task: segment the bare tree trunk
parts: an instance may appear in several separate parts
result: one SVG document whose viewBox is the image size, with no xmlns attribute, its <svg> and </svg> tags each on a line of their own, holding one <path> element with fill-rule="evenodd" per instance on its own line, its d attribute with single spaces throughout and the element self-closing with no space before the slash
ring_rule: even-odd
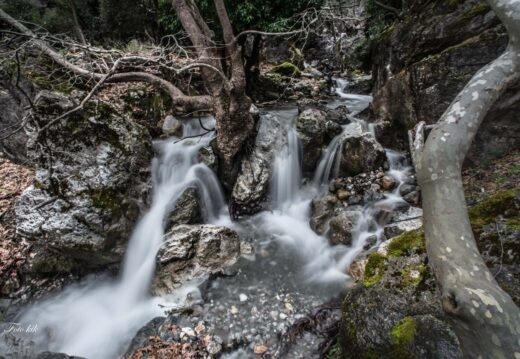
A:
<svg viewBox="0 0 520 359">
<path fill-rule="evenodd" d="M 230 189 L 237 174 L 238 154 L 251 134 L 254 127 L 254 120 L 250 113 L 251 101 L 246 94 L 246 80 L 242 58 L 223 0 L 214 0 L 215 7 L 222 29 L 225 46 L 225 57 L 229 62 L 229 72 L 223 68 L 218 48 L 213 42 L 211 32 L 193 1 L 187 0 L 172 0 L 172 4 L 184 28 L 188 33 L 193 44 L 198 52 L 200 61 L 205 62 L 217 68 L 222 72 L 228 72 L 228 82 L 217 76 L 214 72 L 203 69 L 204 81 L 213 99 L 213 105 L 217 126 L 216 150 L 220 160 L 220 176 L 225 187 Z"/>
<path fill-rule="evenodd" d="M 81 28 L 77 14 L 76 5 L 75 6 L 74 0 L 69 0 L 69 4 L 71 9 L 74 25 L 76 31 L 79 39 L 82 44 L 87 44 L 85 37 Z"/>
<path fill-rule="evenodd" d="M 505 53 L 477 72 L 452 103 L 435 126 L 423 146 L 423 135 L 418 133 L 412 150 L 419 183 L 422 188 L 425 233 L 428 256 L 439 286 L 444 311 L 452 322 L 466 356 L 473 358 L 520 358 L 520 311 L 509 295 L 502 290 L 485 264 L 478 250 L 468 216 L 461 176 L 462 164 L 479 127 L 487 112 L 507 87 L 520 79 L 520 2 L 516 0 L 487 0 L 506 27 L 510 36 L 510 43 Z M 419 132 L 424 130 L 424 124 L 419 124 Z"/>
</svg>

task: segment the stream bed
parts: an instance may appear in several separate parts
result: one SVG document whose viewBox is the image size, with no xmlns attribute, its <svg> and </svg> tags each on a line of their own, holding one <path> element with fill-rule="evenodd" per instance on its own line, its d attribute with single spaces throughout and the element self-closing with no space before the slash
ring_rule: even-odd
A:
<svg viewBox="0 0 520 359">
<path fill-rule="evenodd" d="M 391 212 L 404 202 L 399 194 L 399 187 L 411 172 L 404 157 L 394 151 L 386 150 L 389 171 L 397 182 L 396 188 L 377 201 L 361 206 L 353 206 L 360 214 L 352 231 L 353 239 L 350 245 L 331 245 L 326 237 L 316 233 L 309 225 L 311 201 L 328 191 L 328 184 L 337 166 L 338 147 L 342 137 L 355 130 L 373 134 L 369 125 L 355 116 L 371 102 L 371 96 L 343 94 L 344 82 L 336 80 L 338 99 L 328 104 L 329 109 L 346 104 L 351 110 L 351 120 L 323 152 L 313 179 L 303 179 L 301 167 L 301 148 L 294 125 L 298 112 L 297 107 L 261 109 L 262 116 L 271 115 L 280 122 L 284 144 L 273 160 L 273 173 L 269 190 L 271 199 L 269 209 L 246 219 L 231 221 L 217 177 L 197 156 L 198 150 L 212 140 L 213 134 L 209 133 L 196 140 L 189 139 L 215 124 L 212 118 L 188 121 L 184 126 L 183 138 L 172 138 L 155 143 L 157 155 L 152 164 L 153 192 L 151 207 L 137 224 L 128 246 L 119 278 L 90 281 L 71 286 L 58 295 L 29 307 L 17 320 L 24 326 L 35 324 L 39 327 L 38 335 L 27 335 L 25 339 L 6 335 L 0 343 L 0 348 L 7 358 L 30 357 L 43 350 L 99 359 L 121 357 L 130 348 L 129 353 L 143 345 L 151 334 L 204 349 L 207 354 L 232 358 L 250 358 L 262 353 L 265 357 L 282 358 L 318 358 L 320 345 L 325 345 L 340 316 L 339 306 L 341 295 L 353 282 L 346 272 L 358 255 L 376 248 L 383 241 L 384 224 L 375 219 L 381 208 Z M 160 297 L 150 297 L 149 290 L 154 275 L 156 255 L 162 244 L 168 212 L 185 189 L 195 185 L 200 193 L 205 222 L 231 228 L 240 235 L 242 257 L 223 274 L 186 283 L 172 294 Z M 170 314 L 144 327 L 150 319 Z M 189 314 L 181 310 L 190 307 Z"/>
</svg>

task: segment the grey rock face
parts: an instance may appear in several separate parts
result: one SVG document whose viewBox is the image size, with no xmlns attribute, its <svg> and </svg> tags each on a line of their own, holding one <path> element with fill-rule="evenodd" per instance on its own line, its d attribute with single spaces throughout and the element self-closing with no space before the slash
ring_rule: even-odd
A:
<svg viewBox="0 0 520 359">
<path fill-rule="evenodd" d="M 182 224 L 195 224 L 202 223 L 203 221 L 201 208 L 199 202 L 199 196 L 198 192 L 196 188 L 190 187 L 185 190 L 176 203 L 174 209 L 170 212 L 167 228 Z"/>
<path fill-rule="evenodd" d="M 353 176 L 363 172 L 369 172 L 377 169 L 384 164 L 386 156 L 383 148 L 372 135 L 368 133 L 359 133 L 348 134 L 343 138 L 340 149 L 340 158 L 339 175 L 344 177 L 349 176 Z"/>
<path fill-rule="evenodd" d="M 161 126 L 162 131 L 165 136 L 168 137 L 172 136 L 181 137 L 183 132 L 183 127 L 181 121 L 180 121 L 173 116 L 169 115 L 167 116 L 166 116 Z"/>
<path fill-rule="evenodd" d="M 318 234 L 322 235 L 326 232 L 328 227 L 328 223 L 334 215 L 339 202 L 335 196 L 329 196 L 321 198 L 315 198 L 311 203 L 311 210 L 310 227 Z"/>
<path fill-rule="evenodd" d="M 26 100 L 21 93 L 14 97 L 14 92 L 0 91 L 0 137 L 5 138 L 0 141 L 0 152 L 12 161 L 16 163 L 24 164 L 31 163 L 30 159 L 27 155 L 27 145 L 28 137 L 22 126 L 27 111 L 23 108 L 28 105 Z M 22 80 L 22 86 L 24 87 L 24 91 L 32 97 L 33 88 Z"/>
<path fill-rule="evenodd" d="M 341 132 L 341 127 L 337 123 L 327 119 L 326 114 L 322 111 L 314 109 L 307 109 L 301 113 L 296 121 L 296 129 L 301 142 L 302 150 L 302 170 L 304 174 L 312 174 L 314 171 L 323 149 L 333 138 Z"/>
<path fill-rule="evenodd" d="M 52 126 L 38 136 L 35 128 L 28 128 L 28 154 L 36 165 L 36 175 L 33 185 L 25 191 L 16 205 L 17 230 L 20 235 L 34 241 L 44 254 L 50 251 L 82 262 L 85 268 L 120 259 L 122 249 L 121 245 L 127 240 L 134 223 L 139 215 L 140 207 L 147 197 L 149 172 L 148 168 L 152 155 L 151 140 L 146 130 L 133 122 L 131 118 L 122 118 L 109 105 L 91 100 L 84 108 Z M 76 106 L 70 99 L 60 94 L 43 91 L 34 99 L 40 113 L 40 128 L 52 119 Z"/>
<path fill-rule="evenodd" d="M 169 293 L 183 283 L 191 279 L 202 277 L 219 272 L 232 265 L 236 262 L 240 254 L 240 241 L 238 235 L 229 228 L 212 225 L 182 225 L 174 227 L 166 236 L 164 244 L 158 254 L 157 261 L 157 268 L 153 286 L 154 294 L 162 294 Z"/>
<path fill-rule="evenodd" d="M 272 173 L 272 164 L 275 154 L 282 146 L 285 140 L 283 134 L 285 130 L 276 117 L 270 114 L 266 114 L 261 116 L 259 121 L 258 130 L 253 150 L 242 160 L 241 168 L 234 186 L 231 197 L 234 215 L 254 214 L 264 209 L 269 183 Z"/>
<path fill-rule="evenodd" d="M 337 215 L 332 218 L 329 223 L 329 230 L 327 234 L 329 239 L 331 243 L 335 245 L 340 244 L 350 245 L 353 239 L 352 232 L 355 226 L 358 221 L 361 214 L 359 211 L 344 211 Z"/>
<path fill-rule="evenodd" d="M 395 134 L 400 134 L 403 139 L 408 135 L 401 129 L 411 129 L 417 122 L 424 121 L 428 124 L 436 123 L 453 99 L 463 88 L 476 71 L 499 56 L 507 48 L 508 38 L 507 33 L 494 13 L 485 2 L 470 0 L 460 1 L 451 5 L 435 3 L 424 0 L 420 0 L 405 13 L 406 21 L 401 22 L 381 39 L 374 52 L 373 66 L 374 82 L 374 109 L 378 119 L 390 122 L 393 126 L 390 136 L 380 137 L 395 140 Z M 498 153 L 506 153 L 512 148 L 518 148 L 520 141 L 520 123 L 517 119 L 520 108 L 520 101 L 518 95 L 518 82 L 501 96 L 487 114 L 468 153 L 467 159 L 475 163 L 492 159 Z"/>
</svg>

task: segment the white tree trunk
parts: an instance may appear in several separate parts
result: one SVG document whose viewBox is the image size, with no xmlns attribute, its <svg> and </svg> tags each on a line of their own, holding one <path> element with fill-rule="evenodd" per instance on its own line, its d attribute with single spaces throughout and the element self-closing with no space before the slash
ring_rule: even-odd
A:
<svg viewBox="0 0 520 359">
<path fill-rule="evenodd" d="M 473 358 L 520 358 L 520 311 L 509 295 L 500 288 L 479 253 L 469 220 L 462 183 L 461 172 L 462 164 L 479 127 L 488 111 L 507 87 L 520 79 L 520 0 L 487 0 L 507 28 L 510 38 L 510 42 L 504 54 L 477 72 L 455 99 L 432 130 L 423 148 L 420 135 L 413 148 L 418 180 L 422 190 L 426 244 L 430 264 L 435 274 L 442 298 L 443 309 L 452 323 L 461 343 L 465 356 Z"/>
</svg>

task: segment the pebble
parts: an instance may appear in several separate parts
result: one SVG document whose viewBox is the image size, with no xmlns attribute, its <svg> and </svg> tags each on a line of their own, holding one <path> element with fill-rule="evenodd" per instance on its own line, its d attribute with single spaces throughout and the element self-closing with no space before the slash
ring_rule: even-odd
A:
<svg viewBox="0 0 520 359">
<path fill-rule="evenodd" d="M 207 346 L 206 348 L 209 354 L 214 355 L 218 354 L 222 349 L 222 345 L 219 343 L 214 341 L 210 341 Z"/>
<path fill-rule="evenodd" d="M 264 345 L 259 345 L 254 348 L 254 353 L 257 354 L 265 354 L 263 353 L 267 352 L 268 348 Z"/>
<path fill-rule="evenodd" d="M 230 314 L 237 314 L 238 312 L 238 310 L 236 306 L 232 305 L 231 308 L 230 312 L 232 313 Z"/>
<path fill-rule="evenodd" d="M 248 296 L 245 294 L 241 293 L 239 296 L 240 303 L 241 302 L 246 302 L 248 300 Z"/>
</svg>

